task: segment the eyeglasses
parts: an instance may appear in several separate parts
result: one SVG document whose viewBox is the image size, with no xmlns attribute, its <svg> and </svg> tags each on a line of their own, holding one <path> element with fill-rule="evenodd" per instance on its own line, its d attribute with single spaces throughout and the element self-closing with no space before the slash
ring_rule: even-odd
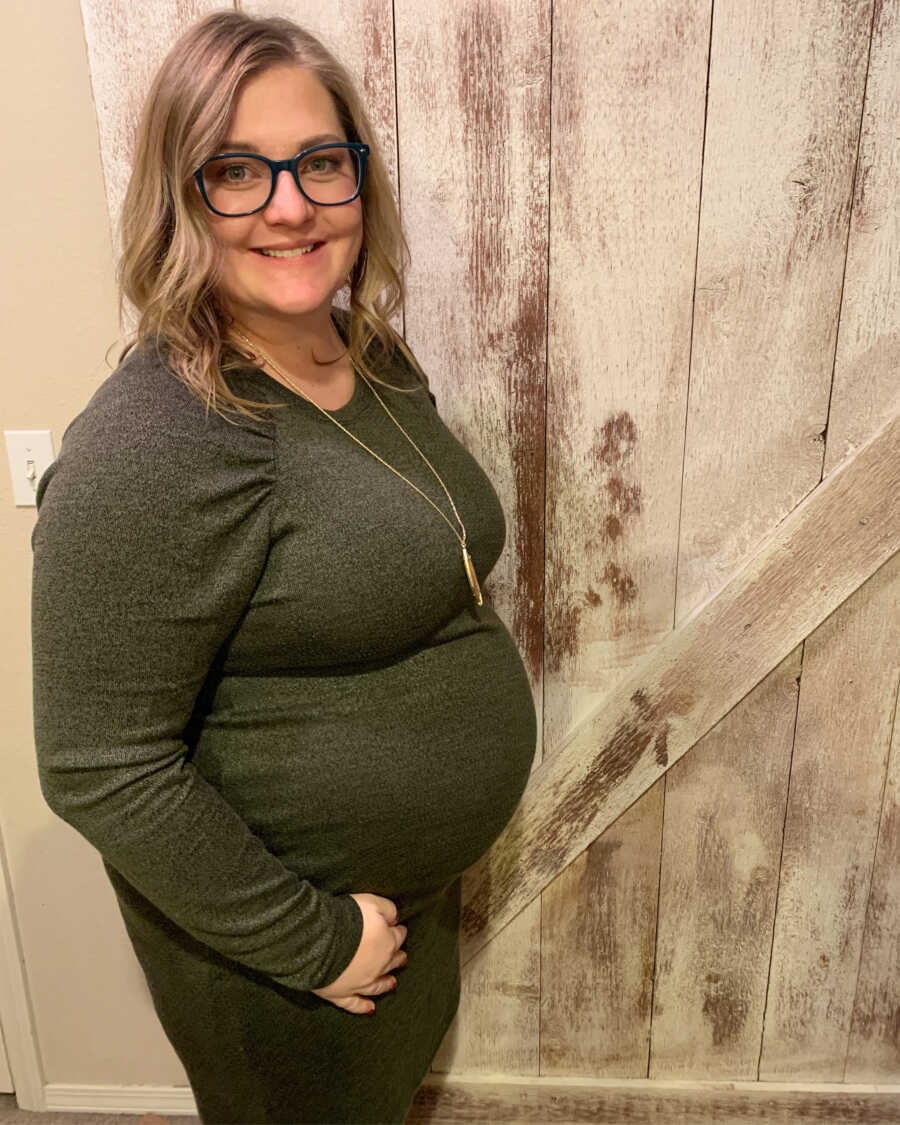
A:
<svg viewBox="0 0 900 1125">
<path fill-rule="evenodd" d="M 218 154 L 208 159 L 193 174 L 206 205 L 216 214 L 229 217 L 249 215 L 266 208 L 274 193 L 278 175 L 283 171 L 289 171 L 302 195 L 317 206 L 335 206 L 349 203 L 359 195 L 363 184 L 370 147 L 357 141 L 315 145 L 292 158 L 276 161 L 258 154 L 238 152 Z"/>
</svg>

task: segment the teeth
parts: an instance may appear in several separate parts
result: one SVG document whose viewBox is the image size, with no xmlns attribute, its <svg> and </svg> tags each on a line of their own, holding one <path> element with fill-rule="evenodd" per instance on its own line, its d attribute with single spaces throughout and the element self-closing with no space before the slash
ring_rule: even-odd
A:
<svg viewBox="0 0 900 1125">
<path fill-rule="evenodd" d="M 273 257 L 286 258 L 295 257 L 309 252 L 314 249 L 316 244 L 310 246 L 288 250 L 268 250 L 264 249 L 260 251 L 264 255 Z"/>
</svg>

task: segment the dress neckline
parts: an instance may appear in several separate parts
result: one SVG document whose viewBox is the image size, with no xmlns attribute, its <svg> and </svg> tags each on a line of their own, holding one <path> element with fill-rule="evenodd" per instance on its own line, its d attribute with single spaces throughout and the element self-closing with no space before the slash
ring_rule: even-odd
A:
<svg viewBox="0 0 900 1125">
<path fill-rule="evenodd" d="M 275 388 L 275 393 L 285 398 L 290 406 L 304 410 L 326 425 L 331 424 L 322 412 L 343 423 L 354 419 L 370 408 L 374 400 L 374 396 L 366 385 L 359 372 L 354 369 L 354 389 L 350 398 L 342 407 L 331 409 L 318 406 L 271 376 L 260 367 L 253 368 L 262 374 L 270 385 Z M 330 313 L 332 321 L 346 347 L 348 338 L 340 315 L 346 316 L 346 310 L 333 306 Z"/>
</svg>

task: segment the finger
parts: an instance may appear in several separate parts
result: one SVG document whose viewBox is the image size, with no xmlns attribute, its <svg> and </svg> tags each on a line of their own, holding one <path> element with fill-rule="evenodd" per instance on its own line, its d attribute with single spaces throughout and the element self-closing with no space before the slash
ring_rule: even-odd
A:
<svg viewBox="0 0 900 1125">
<path fill-rule="evenodd" d="M 373 996 L 382 994 L 393 990 L 397 985 L 397 981 L 395 977 L 389 975 L 379 978 L 370 985 L 359 989 L 358 992 L 365 996 Z"/>
<path fill-rule="evenodd" d="M 406 950 L 399 950 L 391 960 L 386 968 L 389 972 L 391 969 L 403 967 L 407 964 L 408 956 Z"/>
<path fill-rule="evenodd" d="M 393 927 L 396 940 L 396 948 L 399 948 L 406 940 L 408 931 L 406 926 L 400 925 Z"/>
<path fill-rule="evenodd" d="M 374 1009 L 374 1004 L 362 996 L 354 994 L 350 996 L 331 1000 L 335 1006 L 346 1010 L 354 1014 L 367 1014 Z"/>
</svg>

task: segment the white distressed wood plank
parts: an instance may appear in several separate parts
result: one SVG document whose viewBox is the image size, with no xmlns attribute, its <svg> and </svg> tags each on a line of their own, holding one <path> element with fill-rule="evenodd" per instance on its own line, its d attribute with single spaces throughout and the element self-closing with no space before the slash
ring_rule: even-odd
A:
<svg viewBox="0 0 900 1125">
<path fill-rule="evenodd" d="M 796 648 L 666 774 L 666 801 L 651 1045 L 650 1078 L 756 1078 L 781 853 L 782 833 L 800 674 L 800 647 Z"/>
<path fill-rule="evenodd" d="M 618 676 L 671 630 L 696 233 L 702 150 L 709 5 L 698 3 L 586 6 L 566 0 L 554 4 L 554 80 L 547 421 L 547 607 L 544 741 L 551 751 Z"/>
<path fill-rule="evenodd" d="M 839 325 L 836 344 L 834 377 L 825 455 L 825 474 L 829 473 L 890 416 L 900 382 L 900 275 L 897 264 L 900 245 L 900 131 L 897 127 L 900 116 L 900 5 L 881 2 L 875 4 L 855 183 Z"/>
<path fill-rule="evenodd" d="M 788 804 L 759 1078 L 766 1079 L 834 1080 L 842 1076 L 848 1044 L 896 697 L 900 637 L 900 553 L 884 566 L 806 641 Z"/>
<path fill-rule="evenodd" d="M 541 957 L 541 1075 L 642 1077 L 646 1076 L 659 873 L 659 840 L 665 779 L 660 779 L 561 874 L 543 898 Z M 478 956 L 490 950 L 495 943 L 491 942 Z"/>
<path fill-rule="evenodd" d="M 850 0 L 837 6 L 828 0 L 786 5 L 773 0 L 750 5 L 733 0 L 716 6 L 701 221 L 679 565 L 677 618 L 681 620 L 716 589 L 820 480 L 850 207 L 864 89 L 872 0 Z"/>
<path fill-rule="evenodd" d="M 549 756 L 589 703 L 594 703 L 672 627 L 684 408 L 689 370 L 690 319 L 702 146 L 710 9 L 707 3 L 677 0 L 649 5 L 586 5 L 564 0 L 553 11 L 553 97 L 548 396 L 547 562 L 544 745 Z M 643 1076 L 647 1071 L 663 785 L 659 784 L 543 894 L 542 1074 L 571 1074 L 586 1066 L 591 1074 Z"/>
<path fill-rule="evenodd" d="M 540 721 L 543 593 L 544 407 L 549 120 L 549 0 L 448 5 L 437 0 L 395 0 L 401 203 L 412 255 L 406 315 L 407 338 L 432 381 L 443 420 L 482 465 L 498 492 L 507 519 L 507 546 L 485 586 L 498 612 L 510 627 L 526 663 Z M 433 1065 L 440 1070 L 476 1069 L 528 1073 L 537 1071 L 538 1013 L 536 957 L 540 904 L 535 902 L 509 929 L 496 950 L 463 971 L 460 1009 Z"/>
<path fill-rule="evenodd" d="M 898 695 L 893 706 L 893 737 L 881 814 L 872 883 L 868 901 L 861 959 L 856 991 L 848 1055 L 844 1075 L 845 1081 L 894 1081 L 900 1079 L 900 699 Z M 900 683 L 899 666 L 895 675 Z"/>
<path fill-rule="evenodd" d="M 437 1073 L 481 1073 L 537 1074 L 539 1066 L 541 960 L 540 955 L 540 903 L 537 899 L 515 922 L 501 940 L 489 944 L 466 965 L 462 973 L 460 1007 L 433 1060 L 431 1070 Z"/>
<path fill-rule="evenodd" d="M 830 800 L 832 827 L 849 822 L 845 852 L 835 854 L 830 836 L 824 853 L 799 857 L 799 869 L 820 865 L 832 886 L 810 885 L 806 905 L 797 902 L 798 858 L 786 845 L 785 917 L 777 927 L 772 969 L 772 1018 L 767 1020 L 761 1072 L 829 1077 L 840 1075 L 848 1046 L 854 1073 L 867 1073 L 859 1053 L 863 1040 L 847 1043 L 866 904 L 855 899 L 870 882 L 871 842 L 878 830 L 879 811 L 890 835 L 890 818 L 885 822 L 880 798 L 864 806 L 859 785 L 874 793 L 890 736 L 872 728 L 854 765 L 854 785 L 831 787 L 810 768 L 791 777 L 791 831 L 816 835 L 816 810 L 823 799 Z M 896 402 L 900 283 L 895 266 L 900 217 L 895 183 L 900 169 L 900 138 L 895 127 L 900 101 L 896 77 L 900 56 L 900 24 L 895 6 L 874 5 L 848 243 L 825 452 L 825 474 L 833 472 L 879 420 L 890 414 Z M 828 664 L 805 669 L 801 691 L 801 715 L 806 713 L 804 693 L 826 694 L 816 675 L 841 686 L 852 678 L 859 689 L 845 698 L 849 713 L 831 722 L 816 713 L 818 750 L 832 759 L 838 774 L 845 769 L 861 711 L 876 725 L 893 706 L 890 682 L 881 696 L 877 687 L 892 664 L 889 639 L 886 669 L 874 636 L 867 639 L 871 667 L 860 667 L 860 656 L 849 639 Z M 891 1006 L 890 980 L 896 963 L 890 952 L 891 920 L 880 930 L 880 910 L 870 911 L 865 971 L 859 969 L 859 1031 L 874 1035 L 872 1073 L 890 1074 L 888 1042 L 871 1002 L 873 988 L 880 980 L 879 1003 Z M 900 590 L 895 587 L 879 594 L 889 618 L 900 619 Z M 876 872 L 869 902 L 876 904 L 891 884 Z M 796 941 L 802 932 L 819 948 L 819 963 L 810 963 L 811 951 L 800 948 Z M 853 598 L 873 598 L 879 574 Z M 791 1012 L 785 1011 L 784 987 L 795 990 Z M 894 1074 L 900 1073 L 894 1051 Z M 795 1059 L 803 1070 L 790 1068 Z"/>
<path fill-rule="evenodd" d="M 833 356 L 870 27 L 860 3 L 836 8 L 825 0 L 800 6 L 769 1 L 755 4 L 717 3 L 713 20 L 685 457 L 676 622 L 693 610 L 734 566 L 820 479 Z M 667 777 L 659 942 L 651 1047 L 650 1077 L 754 1079 L 758 1064 L 797 697 L 800 651 L 772 671 Z"/>
</svg>

